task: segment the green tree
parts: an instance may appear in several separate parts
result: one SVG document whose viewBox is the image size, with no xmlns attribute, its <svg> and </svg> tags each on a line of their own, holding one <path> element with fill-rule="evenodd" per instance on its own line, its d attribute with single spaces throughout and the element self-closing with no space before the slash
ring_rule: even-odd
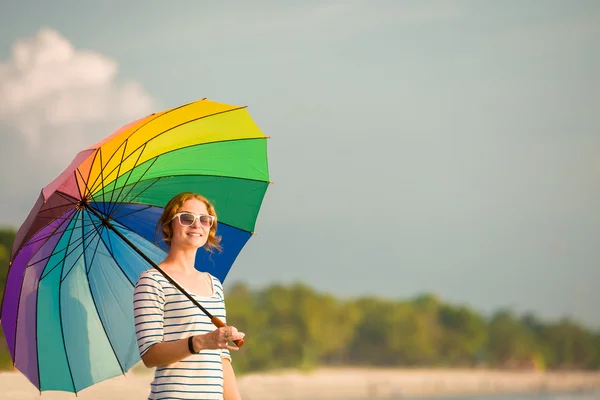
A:
<svg viewBox="0 0 600 400">
<path fill-rule="evenodd" d="M 488 333 L 485 320 L 479 315 L 467 307 L 455 307 L 451 305 L 441 304 L 439 311 L 439 321 L 443 329 L 441 337 L 440 348 L 439 352 L 442 363 L 446 365 L 465 366 L 472 366 L 480 362 L 485 344 L 488 338 Z"/>
<path fill-rule="evenodd" d="M 227 323 L 236 327 L 247 335 L 248 345 L 242 347 L 240 351 L 232 354 L 236 367 L 236 371 L 242 373 L 247 371 L 267 369 L 271 366 L 272 360 L 277 357 L 268 336 L 270 331 L 267 324 L 268 318 L 268 311 L 257 306 L 256 301 L 257 295 L 251 291 L 247 286 L 241 283 L 237 283 L 226 289 Z"/>
<path fill-rule="evenodd" d="M 583 368 L 587 369 L 597 367 L 598 353 L 600 350 L 597 339 L 594 334 L 575 322 L 565 318 L 556 323 L 549 324 L 540 334 L 539 337 L 547 346 L 553 350 L 552 355 L 554 356 L 549 360 L 549 364 L 552 368 L 569 369 L 579 369 Z"/>
<path fill-rule="evenodd" d="M 398 303 L 372 298 L 356 301 L 356 306 L 361 313 L 354 337 L 350 345 L 350 358 L 354 364 L 379 365 L 383 366 L 402 365 L 428 365 L 436 360 L 437 339 L 439 335 L 438 326 L 431 314 L 436 309 L 429 304 L 424 307 L 431 312 L 422 312 L 422 304 L 415 304 L 408 302 Z"/>
<path fill-rule="evenodd" d="M 495 314 L 489 324 L 488 329 L 487 353 L 491 364 L 497 366 L 509 366 L 514 364 L 519 365 L 535 360 L 539 353 L 539 349 L 535 342 L 534 335 L 514 317 L 512 313 L 505 311 L 500 311 Z"/>
</svg>

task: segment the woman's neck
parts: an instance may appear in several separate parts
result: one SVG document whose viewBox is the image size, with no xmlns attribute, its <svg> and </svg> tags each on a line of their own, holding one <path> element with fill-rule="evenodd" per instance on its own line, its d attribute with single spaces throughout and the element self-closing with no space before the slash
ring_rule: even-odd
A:
<svg viewBox="0 0 600 400">
<path fill-rule="evenodd" d="M 171 248 L 166 258 L 163 263 L 169 266 L 169 268 L 178 271 L 176 272 L 187 273 L 195 272 L 195 260 L 197 249 L 183 249 Z"/>
</svg>

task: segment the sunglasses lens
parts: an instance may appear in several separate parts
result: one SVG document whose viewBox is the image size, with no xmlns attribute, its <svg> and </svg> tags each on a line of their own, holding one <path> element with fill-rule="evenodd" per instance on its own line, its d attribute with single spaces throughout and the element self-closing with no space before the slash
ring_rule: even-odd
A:
<svg viewBox="0 0 600 400">
<path fill-rule="evenodd" d="M 202 226 L 207 227 L 211 227 L 212 225 L 212 220 L 211 216 L 204 215 L 200 217 L 200 222 Z"/>
<path fill-rule="evenodd" d="M 194 223 L 195 217 L 193 214 L 185 213 L 179 215 L 181 225 L 186 226 L 190 226 Z"/>
</svg>

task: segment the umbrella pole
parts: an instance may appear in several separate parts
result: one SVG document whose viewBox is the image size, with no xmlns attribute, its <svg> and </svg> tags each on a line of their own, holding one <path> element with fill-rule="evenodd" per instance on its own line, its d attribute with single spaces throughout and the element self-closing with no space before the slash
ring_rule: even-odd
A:
<svg viewBox="0 0 600 400">
<path fill-rule="evenodd" d="M 140 250 L 128 239 L 120 232 L 115 228 L 108 218 L 103 217 L 101 214 L 92 207 L 86 204 L 85 208 L 97 217 L 101 221 L 103 225 L 110 229 L 135 251 L 148 263 L 157 270 L 174 286 L 183 294 L 206 315 L 216 327 L 222 327 L 227 326 L 218 317 L 214 316 L 209 312 L 200 304 L 184 289 L 155 263 L 145 254 Z M 245 340 L 241 339 L 233 342 L 239 347 L 242 346 Z"/>
</svg>

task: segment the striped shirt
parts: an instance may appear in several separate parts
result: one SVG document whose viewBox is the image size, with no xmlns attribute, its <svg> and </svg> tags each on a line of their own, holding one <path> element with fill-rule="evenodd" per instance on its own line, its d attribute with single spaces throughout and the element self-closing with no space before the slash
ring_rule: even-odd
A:
<svg viewBox="0 0 600 400">
<path fill-rule="evenodd" d="M 134 294 L 134 312 L 137 343 L 141 357 L 156 343 L 180 340 L 195 334 L 203 334 L 217 329 L 205 314 L 157 271 L 151 268 L 143 272 L 136 283 Z M 208 400 L 223 399 L 223 381 L 222 358 L 231 358 L 229 351 L 225 350 L 202 350 L 199 354 L 193 355 L 172 364 L 157 367 L 149 398 L 155 400 L 196 399 L 204 399 Z M 206 310 L 226 323 L 226 316 L 222 286 L 218 279 L 209 274 L 212 280 L 213 291 L 211 296 L 198 296 L 188 291 Z"/>
</svg>

